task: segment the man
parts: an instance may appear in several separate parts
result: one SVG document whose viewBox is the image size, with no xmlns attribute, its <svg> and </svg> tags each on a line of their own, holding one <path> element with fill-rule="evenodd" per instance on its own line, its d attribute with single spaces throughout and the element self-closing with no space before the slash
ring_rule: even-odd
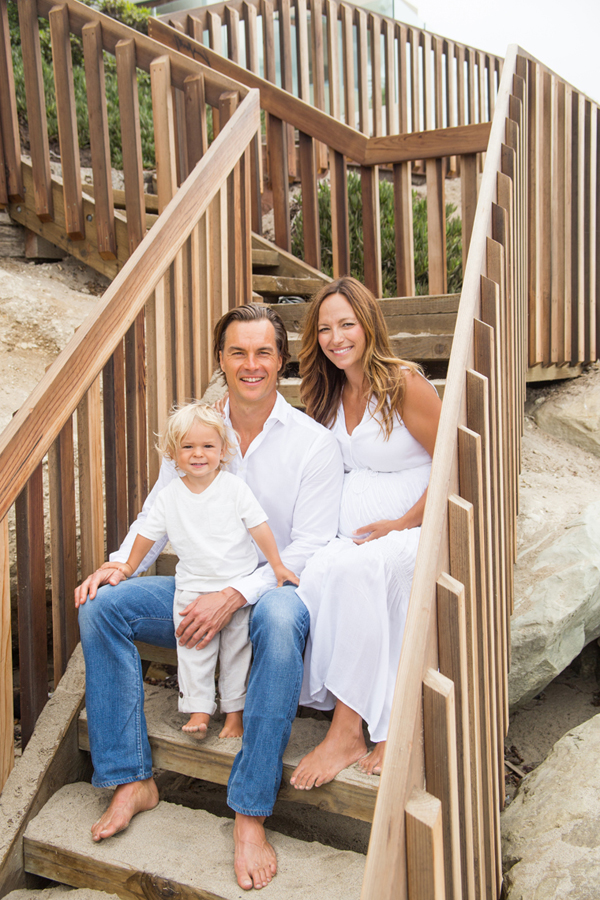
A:
<svg viewBox="0 0 600 900">
<path fill-rule="evenodd" d="M 309 557 L 336 534 L 343 473 L 341 457 L 336 441 L 327 430 L 288 405 L 277 392 L 277 379 L 289 356 L 284 323 L 268 307 L 250 305 L 230 310 L 215 326 L 214 355 L 225 376 L 229 393 L 227 419 L 239 437 L 239 452 L 228 469 L 246 481 L 267 513 L 285 565 L 299 575 Z M 276 872 L 275 852 L 265 838 L 264 819 L 271 813 L 281 778 L 282 758 L 296 711 L 302 679 L 302 655 L 309 626 L 309 613 L 292 587 L 277 588 L 271 569 L 266 566 L 221 591 L 200 596 L 187 607 L 176 635 L 182 645 L 204 647 L 245 603 L 254 604 L 249 625 L 254 657 L 246 699 L 242 748 L 234 762 L 228 786 L 228 804 L 235 812 L 235 869 L 239 885 L 245 889 L 264 887 Z M 123 582 L 123 574 L 106 563 L 75 590 L 86 667 L 86 701 L 95 786 L 116 788 L 109 808 L 91 830 L 97 842 L 126 828 L 133 815 L 158 804 L 158 792 L 152 777 L 151 758 L 143 709 L 143 685 L 140 660 L 133 643 L 136 639 L 161 646 L 175 646 L 172 622 L 174 578 L 150 577 Z M 146 517 L 158 490 L 178 475 L 173 465 L 163 461 L 158 479 L 137 521 Z M 135 522 L 113 561 L 125 561 L 137 530 Z M 139 569 L 146 570 L 163 548 L 156 544 Z"/>
</svg>

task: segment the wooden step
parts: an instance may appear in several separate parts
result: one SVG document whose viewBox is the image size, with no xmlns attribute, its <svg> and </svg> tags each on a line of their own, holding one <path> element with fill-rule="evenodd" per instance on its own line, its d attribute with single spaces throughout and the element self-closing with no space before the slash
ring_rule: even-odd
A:
<svg viewBox="0 0 600 900">
<path fill-rule="evenodd" d="M 322 282 L 314 278 L 293 276 L 252 274 L 252 284 L 253 290 L 261 294 L 275 295 L 280 296 L 303 296 L 307 297 L 313 294 L 322 286 Z"/>
<path fill-rule="evenodd" d="M 145 713 L 154 766 L 218 784 L 226 784 L 234 758 L 241 746 L 241 738 L 218 739 L 222 722 L 215 718 L 211 721 L 207 738 L 200 743 L 180 730 L 187 717 L 177 711 L 177 691 L 163 687 L 146 685 Z M 328 811 L 369 822 L 372 818 L 380 777 L 364 775 L 356 765 L 342 771 L 332 783 L 310 791 L 298 791 L 290 785 L 289 780 L 294 769 L 304 755 L 323 739 L 330 723 L 310 718 L 298 718 L 294 721 L 291 737 L 283 759 L 284 765 L 282 785 L 278 797 L 285 800 L 312 804 Z M 90 750 L 85 709 L 79 720 L 79 749 Z"/>
<path fill-rule="evenodd" d="M 136 815 L 127 830 L 111 839 L 96 843 L 91 840 L 90 828 L 106 808 L 112 791 L 79 783 L 67 785 L 54 794 L 35 819 L 29 823 L 23 843 L 24 865 L 27 872 L 77 887 L 90 887 L 117 894 L 125 900 L 174 897 L 184 900 L 216 898 L 239 900 L 246 895 L 238 886 L 233 873 L 233 820 L 162 801 L 155 809 Z M 315 842 L 309 843 L 268 831 L 268 836 L 278 855 L 278 873 L 268 888 L 268 900 L 304 900 L 308 897 L 318 900 L 359 900 L 365 859 L 361 854 L 334 849 Z"/>
<path fill-rule="evenodd" d="M 257 249 L 252 249 L 252 263 L 253 267 L 278 267 L 280 263 L 280 256 L 277 250 Z"/>
<path fill-rule="evenodd" d="M 390 336 L 390 343 L 393 354 L 399 358 L 418 362 L 445 361 L 449 360 L 453 338 L 453 334 L 396 334 Z M 296 333 L 288 334 L 291 361 L 297 361 L 301 345 L 301 336 Z"/>
<path fill-rule="evenodd" d="M 454 331 L 460 296 L 459 294 L 447 295 L 423 296 L 405 298 L 387 298 L 378 301 L 390 334 L 408 333 L 415 334 L 452 334 Z M 288 331 L 302 333 L 305 319 L 310 303 L 298 303 L 296 304 L 273 304 L 272 308 L 280 315 Z"/>
</svg>

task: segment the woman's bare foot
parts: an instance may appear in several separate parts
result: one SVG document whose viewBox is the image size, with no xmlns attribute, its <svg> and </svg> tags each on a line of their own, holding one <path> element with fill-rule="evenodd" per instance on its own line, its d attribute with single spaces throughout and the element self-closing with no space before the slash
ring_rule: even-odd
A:
<svg viewBox="0 0 600 900">
<path fill-rule="evenodd" d="M 275 852 L 273 848 L 266 839 L 264 827 L 264 817 L 258 817 L 248 816 L 237 813 L 234 826 L 234 838 L 235 848 L 234 867 L 239 886 L 245 890 L 264 888 L 270 882 L 277 871 L 277 862 Z"/>
<path fill-rule="evenodd" d="M 188 722 L 182 726 L 182 731 L 192 737 L 198 740 L 203 740 L 207 734 L 207 727 L 210 720 L 210 715 L 205 713 L 192 713 Z"/>
<path fill-rule="evenodd" d="M 219 734 L 219 738 L 241 737 L 243 734 L 243 711 L 237 711 L 226 714 L 225 722 L 223 728 Z"/>
<path fill-rule="evenodd" d="M 320 786 L 333 780 L 338 773 L 365 756 L 367 749 L 362 730 L 362 718 L 356 713 L 338 700 L 330 728 L 324 740 L 312 751 L 304 757 L 296 768 L 290 780 L 295 789 L 306 790 Z"/>
<path fill-rule="evenodd" d="M 381 775 L 384 758 L 386 742 L 384 741 L 376 744 L 372 752 L 370 752 L 367 756 L 360 760 L 358 764 L 362 771 L 366 774 Z"/>
<path fill-rule="evenodd" d="M 132 817 L 142 811 L 149 810 L 155 807 L 159 801 L 158 791 L 154 780 L 151 778 L 146 780 L 134 782 L 118 786 L 115 790 L 110 804 L 103 816 L 91 827 L 93 841 L 105 839 L 127 828 Z"/>
</svg>

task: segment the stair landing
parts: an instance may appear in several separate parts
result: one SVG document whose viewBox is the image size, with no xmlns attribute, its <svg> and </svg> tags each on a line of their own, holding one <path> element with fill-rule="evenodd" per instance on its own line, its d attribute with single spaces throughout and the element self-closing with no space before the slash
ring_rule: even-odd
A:
<svg viewBox="0 0 600 900">
<path fill-rule="evenodd" d="M 233 821 L 162 801 L 155 809 L 136 816 L 127 830 L 106 841 L 95 843 L 91 840 L 90 829 L 106 807 L 113 791 L 95 789 L 89 783 L 69 784 L 56 793 L 28 826 L 24 841 L 25 870 L 76 887 L 93 885 L 96 889 L 117 894 L 125 900 L 137 900 L 141 897 L 168 897 L 238 900 L 249 895 L 237 885 L 233 871 Z M 340 851 L 315 842 L 308 843 L 267 831 L 278 857 L 278 874 L 268 888 L 269 900 L 304 900 L 308 897 L 326 900 L 359 900 L 366 857 L 351 851 Z"/>
</svg>

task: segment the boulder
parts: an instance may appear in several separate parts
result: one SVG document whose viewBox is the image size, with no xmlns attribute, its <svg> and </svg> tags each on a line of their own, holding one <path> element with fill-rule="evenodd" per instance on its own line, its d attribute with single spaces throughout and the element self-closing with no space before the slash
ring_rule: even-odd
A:
<svg viewBox="0 0 600 900">
<path fill-rule="evenodd" d="M 547 759 L 522 782 L 517 795 L 501 816 L 505 896 L 507 900 L 595 900 L 600 896 L 600 781 L 596 775 L 600 749 L 600 714 L 569 732 L 557 742 Z"/>
<path fill-rule="evenodd" d="M 530 579 L 524 595 L 518 596 L 511 625 L 511 640 L 512 658 L 509 679 L 509 703 L 513 706 L 529 701 L 566 668 L 588 643 L 600 635 L 600 500 L 588 505 L 579 517 L 569 523 L 560 536 L 538 553 L 533 562 L 528 563 Z"/>
<path fill-rule="evenodd" d="M 537 425 L 546 432 L 586 451 L 600 457 L 600 388 L 597 368 L 595 367 L 578 383 L 572 383 L 558 393 L 553 394 L 535 406 L 531 412 Z"/>
</svg>

